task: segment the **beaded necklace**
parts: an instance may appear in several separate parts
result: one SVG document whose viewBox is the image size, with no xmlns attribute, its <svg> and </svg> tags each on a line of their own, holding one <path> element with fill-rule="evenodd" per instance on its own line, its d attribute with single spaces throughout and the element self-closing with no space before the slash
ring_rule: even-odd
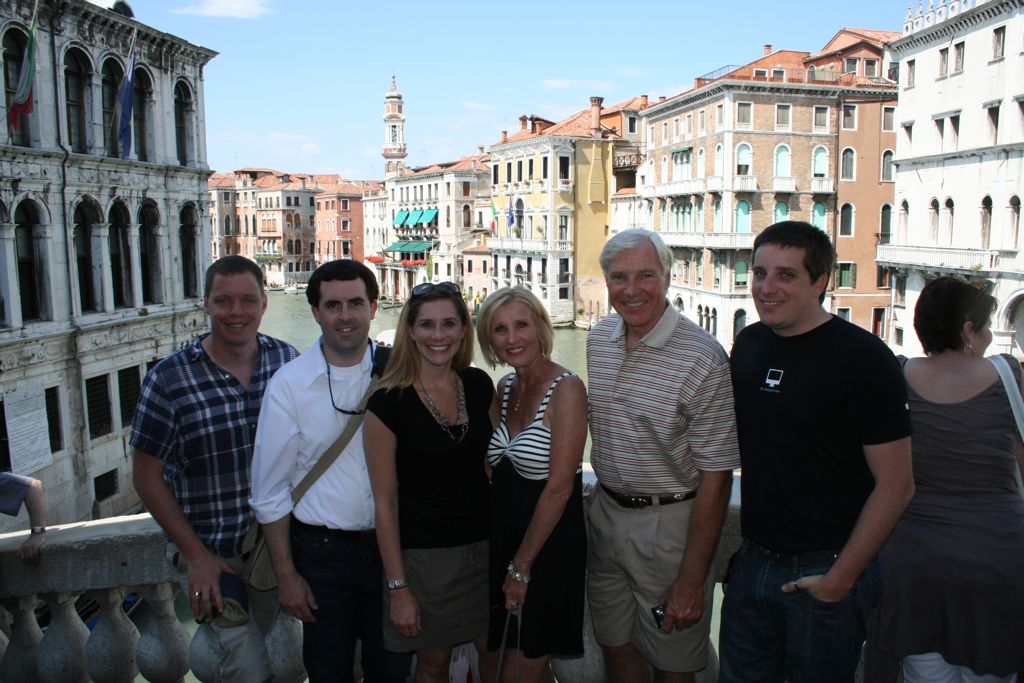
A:
<svg viewBox="0 0 1024 683">
<path fill-rule="evenodd" d="M 445 417 L 437 403 L 426 389 L 421 380 L 419 382 L 426 406 L 434 419 L 456 445 L 461 443 L 467 435 L 469 426 L 468 421 L 468 416 L 466 408 L 465 393 L 462 381 L 457 377 L 455 382 L 457 406 L 456 416 L 454 420 L 450 421 Z"/>
</svg>

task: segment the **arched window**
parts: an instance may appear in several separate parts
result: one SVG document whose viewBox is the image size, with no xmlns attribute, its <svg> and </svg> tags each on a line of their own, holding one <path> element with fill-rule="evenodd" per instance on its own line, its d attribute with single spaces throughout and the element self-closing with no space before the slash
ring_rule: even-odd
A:
<svg viewBox="0 0 1024 683">
<path fill-rule="evenodd" d="M 74 49 L 68 51 L 65 57 L 65 99 L 67 118 L 67 127 L 68 143 L 74 153 L 86 153 L 87 149 L 86 129 L 87 125 L 87 105 L 86 96 L 90 73 L 87 60 L 79 51 Z"/>
<path fill-rule="evenodd" d="M 192 108 L 192 98 L 188 87 L 182 82 L 178 82 L 174 89 L 174 114 L 175 136 L 177 159 L 180 165 L 185 166 L 190 162 L 190 132 Z"/>
<path fill-rule="evenodd" d="M 722 199 L 715 199 L 713 205 L 713 228 L 714 232 L 722 232 Z"/>
<path fill-rule="evenodd" d="M 888 204 L 884 204 L 881 208 L 880 217 L 879 244 L 891 244 L 891 217 L 892 207 Z"/>
<path fill-rule="evenodd" d="M 515 217 L 516 221 L 515 228 L 517 237 L 522 237 L 522 234 L 525 222 L 524 217 L 525 207 L 524 202 L 521 198 L 516 201 L 515 210 Z"/>
<path fill-rule="evenodd" d="M 198 222 L 194 207 L 186 206 L 180 214 L 180 227 L 179 232 L 182 275 L 182 290 L 184 298 L 194 298 L 199 296 L 197 265 L 197 250 Z"/>
<path fill-rule="evenodd" d="M 157 232 L 159 225 L 159 213 L 153 200 L 147 200 L 139 212 L 140 234 L 139 244 L 140 252 L 140 272 L 142 283 L 142 296 L 144 304 L 159 303 L 163 301 L 163 280 L 159 255 L 159 238 Z"/>
<path fill-rule="evenodd" d="M 816 80 L 816 70 L 813 65 L 807 68 L 807 78 L 809 82 Z"/>
<path fill-rule="evenodd" d="M 750 204 L 745 200 L 741 200 L 736 204 L 735 221 L 735 233 L 750 233 L 751 229 Z"/>
<path fill-rule="evenodd" d="M 752 154 L 750 145 L 743 143 L 737 147 L 736 154 L 736 175 L 750 175 L 751 169 L 751 160 Z"/>
<path fill-rule="evenodd" d="M 717 308 L 713 308 L 711 312 L 710 319 L 710 327 L 708 331 L 710 332 L 712 336 L 717 336 Z"/>
<path fill-rule="evenodd" d="M 698 150 L 697 157 L 697 177 L 701 178 L 705 177 L 706 170 L 705 165 L 705 151 L 703 147 Z"/>
<path fill-rule="evenodd" d="M 791 164 L 790 160 L 791 156 L 789 147 L 785 145 L 781 145 L 776 148 L 775 155 L 775 176 L 786 178 L 791 177 Z"/>
<path fill-rule="evenodd" d="M 225 215 L 223 224 L 224 236 L 232 236 L 231 220 L 230 215 Z"/>
<path fill-rule="evenodd" d="M 250 234 L 249 229 L 249 216 L 247 215 L 245 216 L 244 217 L 244 235 L 248 236 Z"/>
<path fill-rule="evenodd" d="M 788 202 L 780 200 L 775 202 L 774 215 L 774 221 L 776 223 L 788 220 L 789 214 L 789 207 Z"/>
<path fill-rule="evenodd" d="M 887 150 L 882 154 L 881 171 L 881 181 L 890 182 L 894 180 L 894 166 L 893 164 L 894 154 L 892 150 Z"/>
<path fill-rule="evenodd" d="M 815 202 L 812 208 L 812 225 L 820 229 L 824 230 L 826 225 L 826 205 L 821 202 Z"/>
<path fill-rule="evenodd" d="M 1021 214 L 1021 201 L 1019 197 L 1015 195 L 1009 199 L 1009 247 L 1016 250 L 1018 242 Z"/>
<path fill-rule="evenodd" d="M 854 206 L 849 203 L 844 203 L 840 209 L 840 224 L 839 235 L 847 237 L 853 236 L 854 230 Z"/>
<path fill-rule="evenodd" d="M 122 79 L 123 73 L 119 64 L 114 59 L 109 59 L 103 64 L 101 90 L 104 151 L 105 156 L 118 157 L 118 136 L 119 123 L 114 120 L 118 88 Z"/>
<path fill-rule="evenodd" d="M 44 316 L 42 295 L 45 291 L 42 281 L 42 265 L 38 248 L 33 232 L 38 221 L 37 212 L 29 202 L 23 201 L 17 208 L 15 214 L 15 243 L 17 263 L 18 286 L 20 297 L 21 317 L 23 321 L 41 320 Z"/>
<path fill-rule="evenodd" d="M 749 267 L 747 261 L 740 259 L 735 262 L 734 269 L 734 289 L 738 291 L 743 291 L 747 289 L 748 285 Z"/>
<path fill-rule="evenodd" d="M 851 148 L 847 148 L 842 151 L 841 160 L 841 180 L 855 180 L 855 151 Z"/>
<path fill-rule="evenodd" d="M 134 80 L 133 107 L 132 115 L 133 119 L 132 125 L 133 149 L 136 159 L 143 161 L 150 161 L 149 123 L 151 119 L 150 103 L 152 99 L 152 83 L 148 74 L 142 69 L 136 69 Z"/>
<path fill-rule="evenodd" d="M 715 147 L 714 164 L 714 176 L 723 176 L 723 146 L 719 144 Z"/>
<path fill-rule="evenodd" d="M 943 243 L 948 245 L 952 243 L 954 220 L 954 203 L 952 198 L 946 198 L 944 205 L 946 213 L 946 221 L 944 227 Z"/>
<path fill-rule="evenodd" d="M 25 35 L 20 30 L 11 29 L 6 32 L 3 39 L 3 73 L 5 81 L 5 103 L 9 112 L 17 92 L 27 39 Z M 20 146 L 30 146 L 29 123 L 29 113 L 22 112 L 16 115 L 16 126 L 8 118 L 7 129 L 12 144 Z M 29 97 L 35 96 L 34 91 Z"/>
<path fill-rule="evenodd" d="M 813 151 L 813 177 L 820 178 L 828 177 L 828 152 L 825 147 L 819 146 Z"/>
<path fill-rule="evenodd" d="M 119 203 L 114 205 L 108 214 L 109 228 L 108 242 L 113 289 L 114 308 L 121 308 L 133 306 L 131 263 L 131 253 L 129 248 L 128 235 L 129 215 L 123 204 Z"/>
<path fill-rule="evenodd" d="M 464 228 L 468 228 L 472 226 L 471 208 L 469 204 L 465 204 L 462 208 L 462 219 Z"/>
<path fill-rule="evenodd" d="M 734 342 L 738 335 L 746 325 L 746 313 L 744 309 L 739 309 L 734 313 L 733 340 Z"/>
<path fill-rule="evenodd" d="M 92 229 L 94 224 L 98 222 L 99 216 L 92 206 L 83 202 L 79 204 L 74 213 L 75 232 L 74 237 L 76 253 L 76 260 L 79 289 L 80 306 L 82 314 L 102 310 L 102 305 L 96 293 L 100 288 L 98 282 L 97 273 L 93 273 L 93 258 Z"/>
<path fill-rule="evenodd" d="M 909 204 L 907 200 L 902 201 L 900 206 L 899 223 L 898 227 L 899 231 L 899 243 L 906 243 L 909 226 Z"/>
<path fill-rule="evenodd" d="M 938 241 L 939 215 L 939 201 L 934 197 L 929 204 L 929 220 L 930 236 L 933 243 Z"/>
<path fill-rule="evenodd" d="M 661 173 L 660 182 L 668 182 L 670 178 L 669 175 L 669 163 L 668 156 L 666 155 L 662 157 L 661 169 Z"/>
<path fill-rule="evenodd" d="M 982 201 L 981 206 L 981 214 L 980 218 L 981 226 L 981 245 L 982 249 L 990 249 L 991 233 L 992 209 L 993 203 L 991 197 L 985 196 Z"/>
</svg>

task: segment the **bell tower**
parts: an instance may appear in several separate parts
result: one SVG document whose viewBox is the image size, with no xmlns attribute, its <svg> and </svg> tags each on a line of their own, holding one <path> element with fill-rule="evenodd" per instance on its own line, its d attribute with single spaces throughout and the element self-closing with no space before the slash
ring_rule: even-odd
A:
<svg viewBox="0 0 1024 683">
<path fill-rule="evenodd" d="M 395 78 L 393 75 L 391 86 L 385 97 L 385 113 L 383 117 L 385 138 L 383 149 L 383 155 L 385 162 L 385 179 L 400 177 L 404 168 L 407 155 L 407 148 L 404 136 L 404 127 L 405 117 L 403 113 L 403 98 L 397 88 Z"/>
</svg>

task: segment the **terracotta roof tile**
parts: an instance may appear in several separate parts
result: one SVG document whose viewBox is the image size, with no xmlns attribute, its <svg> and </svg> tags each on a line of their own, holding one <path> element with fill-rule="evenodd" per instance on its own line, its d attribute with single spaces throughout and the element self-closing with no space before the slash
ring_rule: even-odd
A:
<svg viewBox="0 0 1024 683">
<path fill-rule="evenodd" d="M 621 188 L 617 190 L 614 194 L 614 196 L 636 195 L 636 187 L 624 187 L 626 188 Z"/>
</svg>

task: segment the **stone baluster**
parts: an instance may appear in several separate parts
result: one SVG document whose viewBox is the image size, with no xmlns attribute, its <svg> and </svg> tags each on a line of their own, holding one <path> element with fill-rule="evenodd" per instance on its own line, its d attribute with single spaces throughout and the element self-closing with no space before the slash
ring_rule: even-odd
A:
<svg viewBox="0 0 1024 683">
<path fill-rule="evenodd" d="M 140 637 L 138 630 L 125 614 L 122 608 L 123 601 L 127 592 L 125 588 L 111 588 L 91 591 L 87 594 L 101 606 L 100 617 L 86 644 L 86 664 L 89 675 L 95 683 L 132 683 L 138 674 L 135 658 L 136 644 Z"/>
<path fill-rule="evenodd" d="M 188 653 L 189 649 L 189 635 L 176 616 L 173 604 L 176 586 L 172 583 L 161 583 L 152 585 L 139 586 L 139 593 L 147 603 L 153 616 L 151 624 L 140 636 L 136 646 L 136 662 L 140 673 L 151 683 L 183 683 L 185 674 L 189 671 Z"/>
<path fill-rule="evenodd" d="M 39 679 L 42 683 L 88 683 L 88 674 L 85 667 L 85 645 L 90 632 L 78 615 L 75 609 L 75 602 L 80 593 L 76 592 L 56 592 L 44 594 L 42 598 L 50 608 L 51 620 L 46 632 L 39 645 L 37 668 Z"/>
<path fill-rule="evenodd" d="M 32 595 L 13 599 L 4 602 L 13 614 L 13 626 L 9 643 L 0 665 L 0 680 L 13 682 L 37 680 L 36 661 L 43 635 L 35 617 L 36 596 Z"/>
</svg>

